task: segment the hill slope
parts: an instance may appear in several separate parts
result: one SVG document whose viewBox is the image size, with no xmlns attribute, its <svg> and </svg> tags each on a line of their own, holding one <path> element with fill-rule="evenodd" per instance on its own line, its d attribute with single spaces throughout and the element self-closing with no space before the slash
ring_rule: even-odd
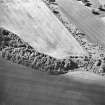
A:
<svg viewBox="0 0 105 105">
<path fill-rule="evenodd" d="M 89 40 L 90 42 L 95 43 L 98 41 L 101 44 L 105 47 L 105 41 L 104 43 L 105 37 L 105 25 L 102 20 L 98 17 L 92 14 L 90 10 L 88 9 L 83 5 L 79 3 L 77 2 L 79 1 L 73 0 L 57 0 L 58 3 L 64 13 L 67 17 L 70 22 L 73 21 L 73 23 L 77 25 L 77 26 L 82 32 L 86 34 L 86 36 Z"/>
<path fill-rule="evenodd" d="M 97 85 L 93 83 L 94 84 L 87 84 L 82 82 L 78 82 L 72 79 L 68 79 L 63 76 L 56 76 L 48 75 L 47 73 L 43 73 L 38 71 L 34 71 L 33 73 L 33 70 L 20 65 L 15 64 L 11 64 L 11 63 L 5 60 L 0 57 L 0 105 L 105 105 L 105 87 L 97 84 Z"/>
<path fill-rule="evenodd" d="M 0 26 L 13 32 L 20 36 L 25 41 L 31 44 L 34 48 L 39 50 L 40 51 L 50 55 L 58 58 L 62 58 L 66 56 L 73 55 L 81 55 L 85 54 L 85 53 L 79 44 L 68 31 L 63 25 L 56 17 L 41 0 L 32 0 L 24 1 L 12 0 L 7 2 L 7 0 L 4 1 L 6 2 L 0 3 Z"/>
</svg>

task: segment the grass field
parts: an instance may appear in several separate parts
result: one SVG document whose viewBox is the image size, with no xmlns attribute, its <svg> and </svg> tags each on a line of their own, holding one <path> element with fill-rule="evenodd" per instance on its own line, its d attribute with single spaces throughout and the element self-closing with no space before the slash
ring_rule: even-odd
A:
<svg viewBox="0 0 105 105">
<path fill-rule="evenodd" d="M 89 41 L 93 43 L 98 41 L 99 42 L 105 47 L 105 41 L 104 43 L 105 37 L 105 25 L 101 19 L 93 14 L 92 13 L 92 12 L 83 5 L 79 3 L 77 2 L 79 1 L 73 0 L 65 0 L 67 1 L 61 0 L 57 0 L 58 4 L 60 5 L 61 9 L 64 13 L 67 16 L 68 20 L 73 21 L 73 23 L 75 23 L 80 30 L 86 34 Z"/>
<path fill-rule="evenodd" d="M 105 90 L 104 81 L 102 84 L 98 84 L 92 83 L 93 84 L 81 82 L 71 78 L 65 78 L 65 76 L 63 75 L 56 76 L 47 74 L 48 73 L 44 73 L 37 71 L 33 71 L 33 70 L 20 65 L 15 64 L 11 64 L 11 63 L 5 60 L 0 57 L 0 105 L 105 105 Z"/>
<path fill-rule="evenodd" d="M 105 4 L 105 0 L 98 0 L 101 4 Z"/>
<path fill-rule="evenodd" d="M 104 23 L 105 23 L 105 17 L 103 17 L 101 18 Z"/>
<path fill-rule="evenodd" d="M 87 72 L 68 72 L 67 74 L 59 75 L 52 75 L 48 73 L 42 72 L 41 72 L 37 69 L 34 70 L 24 66 L 12 63 L 4 59 L 0 56 L 0 105 L 105 105 L 105 78 L 102 79 L 101 76 Z M 46 53 L 57 58 L 61 58 L 68 55 L 80 55 L 85 53 L 79 44 L 63 25 L 53 14 L 41 0 L 35 0 L 33 4 L 33 0 L 18 1 L 12 0 L 7 2 L 3 4 L 3 0 L 0 6 L 0 26 L 2 26 L 10 30 L 15 33 L 16 32 L 24 41 L 28 41 L 33 47 L 39 51 Z M 96 29 L 101 28 L 100 30 L 102 31 L 102 27 L 100 27 L 100 24 L 96 23 L 92 23 L 95 18 L 99 23 L 101 22 L 96 18 L 94 16 L 92 21 L 88 21 L 88 19 L 92 17 L 86 18 L 85 13 L 85 9 L 80 5 L 75 5 L 75 3 L 73 2 L 70 3 L 73 4 L 71 8 L 73 9 L 74 7 L 74 12 L 71 10 L 69 11 L 68 8 L 70 1 L 68 2 L 67 1 L 64 3 L 68 3 L 63 9 L 68 14 L 69 19 L 71 19 L 74 23 L 77 22 L 78 24 L 76 25 L 84 26 L 83 30 L 87 32 L 91 32 Z M 78 10 L 80 6 L 83 8 L 83 13 L 81 18 L 79 17 L 74 18 L 76 12 L 77 13 L 82 13 L 82 9 Z M 81 19 L 85 18 L 83 22 L 90 22 L 84 25 L 81 23 L 80 19 L 83 20 Z M 97 28 L 90 30 L 91 27 L 98 24 Z M 92 39 L 96 36 L 89 34 L 87 35 Z M 91 23 L 90 28 L 88 30 L 86 26 L 87 24 L 88 28 L 90 23 Z M 90 15 L 89 16 L 92 16 L 88 10 L 86 10 Z M 98 37 L 100 37 L 99 36 L 95 38 L 95 42 L 96 41 Z M 69 12 L 70 12 L 71 11 L 72 15 L 71 17 Z"/>
<path fill-rule="evenodd" d="M 19 34 L 21 38 L 25 40 L 23 41 L 29 42 L 34 48 L 39 50 L 40 51 L 55 57 L 60 58 L 71 55 L 81 55 L 85 54 L 83 50 L 79 44 L 75 39 L 67 30 L 63 25 L 41 0 L 35 0 L 33 3 L 33 0 L 19 2 L 15 0 L 12 0 L 12 1 L 0 4 L 0 13 L 1 17 L 0 18 L 0 26 L 5 28 L 11 31 L 12 32 L 17 33 L 18 36 Z"/>
</svg>

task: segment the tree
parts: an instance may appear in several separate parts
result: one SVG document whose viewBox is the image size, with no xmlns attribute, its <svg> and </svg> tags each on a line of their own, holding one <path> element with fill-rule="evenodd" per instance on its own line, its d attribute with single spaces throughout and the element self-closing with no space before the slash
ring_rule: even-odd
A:
<svg viewBox="0 0 105 105">
<path fill-rule="evenodd" d="M 55 2 L 55 0 L 49 0 L 49 2 Z"/>
</svg>

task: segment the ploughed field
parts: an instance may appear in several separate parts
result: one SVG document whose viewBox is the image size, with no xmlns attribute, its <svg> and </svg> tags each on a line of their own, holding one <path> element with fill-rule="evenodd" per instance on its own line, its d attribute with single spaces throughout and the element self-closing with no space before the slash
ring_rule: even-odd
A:
<svg viewBox="0 0 105 105">
<path fill-rule="evenodd" d="M 100 85 L 98 84 L 93 84 L 95 83 L 89 84 L 81 82 L 77 82 L 76 80 L 65 78 L 64 75 L 55 76 L 53 75 L 48 75 L 47 73 L 43 73 L 36 70 L 34 71 L 31 69 L 17 64 L 13 64 L 5 60 L 0 57 L 0 105 L 105 105 L 105 86 L 103 81 Z"/>
</svg>

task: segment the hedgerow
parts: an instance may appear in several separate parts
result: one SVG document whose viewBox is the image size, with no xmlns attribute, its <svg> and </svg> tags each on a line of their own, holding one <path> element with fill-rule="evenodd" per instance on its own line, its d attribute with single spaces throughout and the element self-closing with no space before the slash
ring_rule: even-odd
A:
<svg viewBox="0 0 105 105">
<path fill-rule="evenodd" d="M 20 64 L 33 68 L 34 70 L 38 70 L 45 71 L 50 73 L 55 74 L 65 73 L 69 71 L 82 70 L 91 71 L 97 73 L 104 74 L 105 72 L 105 57 L 104 53 L 105 51 L 103 51 L 102 47 L 92 44 L 87 41 L 85 37 L 85 34 L 81 32 L 78 28 L 67 20 L 60 10 L 59 11 L 58 5 L 55 1 L 53 2 L 52 2 L 48 0 L 43 0 L 51 10 L 58 18 L 68 30 L 82 46 L 86 49 L 89 54 L 89 56 L 85 56 L 81 57 L 71 56 L 67 58 L 63 59 L 58 59 L 42 53 L 36 50 L 26 42 L 22 40 L 19 36 L 3 28 L 0 28 L 0 48 L 3 59 L 4 58 L 11 61 L 12 62 Z"/>
<path fill-rule="evenodd" d="M 6 59 L 11 61 L 12 62 L 24 65 L 32 68 L 36 70 L 46 71 L 48 72 L 57 74 L 58 73 L 64 73 L 70 70 L 72 70 L 76 68 L 78 68 L 78 64 L 71 59 L 57 59 L 53 57 L 47 55 L 39 52 L 36 50 L 26 42 L 25 42 L 17 36 L 17 35 L 10 32 L 9 31 L 2 28 L 0 28 L 0 46 L 2 57 Z"/>
</svg>

